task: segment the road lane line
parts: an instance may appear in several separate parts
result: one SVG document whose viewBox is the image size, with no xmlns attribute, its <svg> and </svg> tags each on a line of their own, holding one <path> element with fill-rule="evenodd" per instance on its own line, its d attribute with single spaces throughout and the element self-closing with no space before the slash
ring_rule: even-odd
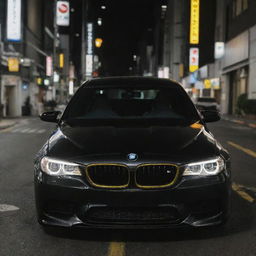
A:
<svg viewBox="0 0 256 256">
<path fill-rule="evenodd" d="M 232 146 L 237 149 L 238 149 L 251 156 L 255 158 L 256 158 L 256 152 L 253 151 L 249 149 L 243 147 L 233 142 L 229 141 L 228 140 L 228 144 Z"/>
<path fill-rule="evenodd" d="M 39 130 L 37 132 L 38 134 L 46 132 L 46 130 L 44 129 Z"/>
<path fill-rule="evenodd" d="M 2 212 L 15 211 L 19 210 L 19 208 L 13 205 L 1 204 L 0 205 L 0 212 Z"/>
<path fill-rule="evenodd" d="M 37 129 L 31 129 L 26 133 L 34 133 L 36 130 Z"/>
<path fill-rule="evenodd" d="M 20 129 L 21 128 L 15 128 L 17 129 L 13 129 L 11 132 L 11 133 L 15 133 L 19 131 Z"/>
<path fill-rule="evenodd" d="M 20 131 L 22 133 L 26 133 L 31 129 L 27 128 Z"/>
<path fill-rule="evenodd" d="M 241 189 L 244 187 L 235 183 L 232 183 L 232 188 L 239 196 L 248 201 L 251 203 L 254 203 L 255 201 L 255 199 L 250 196 L 250 195 Z"/>
<path fill-rule="evenodd" d="M 108 256 L 125 256 L 125 243 L 121 242 L 111 242 L 108 249 Z"/>
</svg>

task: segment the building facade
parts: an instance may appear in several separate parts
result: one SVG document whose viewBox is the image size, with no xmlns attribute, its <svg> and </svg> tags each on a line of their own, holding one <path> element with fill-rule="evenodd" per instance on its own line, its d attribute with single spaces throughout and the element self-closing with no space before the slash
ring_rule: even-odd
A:
<svg viewBox="0 0 256 256">
<path fill-rule="evenodd" d="M 223 22 L 225 41 L 225 53 L 221 62 L 221 69 L 222 91 L 221 99 L 222 111 L 224 113 L 235 114 L 237 111 L 237 103 L 238 97 L 242 94 L 247 94 L 249 99 L 256 99 L 256 76 L 255 72 L 256 66 L 256 18 L 255 14 L 256 6 L 256 2 L 252 0 L 234 0 L 232 1 L 226 1 L 225 7 L 227 11 L 226 13 L 225 22 Z M 222 1 L 217 1 L 220 6 Z"/>
<path fill-rule="evenodd" d="M 38 77 L 45 75 L 45 56 L 47 55 L 44 50 L 44 21 L 43 12 L 45 1 L 39 0 L 23 0 L 19 1 L 3 0 L 1 3 L 0 13 L 1 35 L 1 54 L 1 64 L 0 68 L 1 84 L 1 95 L 0 100 L 1 108 L 0 115 L 2 116 L 15 117 L 23 115 L 38 114 L 38 100 L 40 97 L 40 88 L 36 82 Z M 15 13 L 17 15 L 10 15 L 11 12 Z"/>
<path fill-rule="evenodd" d="M 70 39 L 69 35 L 71 26 L 67 25 L 66 27 L 54 26 L 55 1 L 47 0 L 0 0 L 0 56 L 1 60 L 0 67 L 0 116 L 15 117 L 25 115 L 36 115 L 42 112 L 46 101 L 52 101 L 63 102 L 67 97 L 68 83 L 69 79 Z M 47 59 L 50 60 L 47 64 Z"/>
</svg>

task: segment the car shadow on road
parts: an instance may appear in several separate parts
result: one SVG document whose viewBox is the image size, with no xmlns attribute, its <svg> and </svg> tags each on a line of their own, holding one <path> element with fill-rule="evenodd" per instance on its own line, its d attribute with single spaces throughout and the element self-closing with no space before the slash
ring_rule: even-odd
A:
<svg viewBox="0 0 256 256">
<path fill-rule="evenodd" d="M 232 213 L 228 222 L 225 226 L 201 228 L 192 228 L 172 229 L 168 230 L 164 229 L 160 230 L 139 230 L 135 229 L 129 230 L 103 230 L 99 229 L 95 230 L 81 229 L 74 229 L 48 228 L 44 229 L 46 234 L 60 238 L 66 239 L 90 241 L 96 241 L 109 242 L 113 241 L 124 242 L 161 242 L 171 241 L 198 240 L 203 240 L 208 239 L 228 236 L 249 230 L 253 228 L 254 218 L 255 212 L 254 205 L 240 198 L 237 194 L 233 193 L 232 196 Z"/>
</svg>

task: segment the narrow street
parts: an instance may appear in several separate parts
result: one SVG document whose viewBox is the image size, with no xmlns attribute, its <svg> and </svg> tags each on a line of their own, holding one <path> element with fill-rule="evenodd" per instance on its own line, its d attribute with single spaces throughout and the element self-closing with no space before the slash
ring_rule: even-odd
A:
<svg viewBox="0 0 256 256">
<path fill-rule="evenodd" d="M 33 158 L 53 129 L 54 125 L 42 122 L 37 118 L 19 119 L 18 124 L 11 128 L 0 131 L 0 239 L 1 243 L 0 250 L 0 255 L 49 255 L 61 255 L 65 256 L 74 255 L 78 256 L 125 255 L 131 256 L 144 255 L 150 256 L 157 255 L 208 255 L 242 255 L 251 256 L 256 255 L 256 188 L 255 184 L 256 178 L 256 129 L 225 121 L 209 124 L 211 130 L 215 136 L 229 151 L 232 157 L 233 184 L 232 199 L 232 215 L 226 227 L 211 228 L 199 230 L 142 231 L 127 230 L 129 231 L 115 230 L 75 230 L 71 232 L 57 229 L 48 229 L 46 233 L 36 221 L 33 186 Z"/>
</svg>

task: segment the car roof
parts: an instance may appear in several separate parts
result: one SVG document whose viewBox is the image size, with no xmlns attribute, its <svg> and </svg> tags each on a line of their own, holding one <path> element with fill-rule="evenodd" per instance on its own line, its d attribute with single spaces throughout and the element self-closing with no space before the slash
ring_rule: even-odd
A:
<svg viewBox="0 0 256 256">
<path fill-rule="evenodd" d="M 147 87 L 168 86 L 169 87 L 181 87 L 181 85 L 177 82 L 173 80 L 167 79 L 158 78 L 150 77 L 107 77 L 105 78 L 97 78 L 86 81 L 83 85 L 83 86 L 90 87 L 104 86 L 105 87 L 117 87 L 115 86 L 122 87 L 126 87 L 130 86 L 134 87 L 138 86 Z"/>
</svg>

